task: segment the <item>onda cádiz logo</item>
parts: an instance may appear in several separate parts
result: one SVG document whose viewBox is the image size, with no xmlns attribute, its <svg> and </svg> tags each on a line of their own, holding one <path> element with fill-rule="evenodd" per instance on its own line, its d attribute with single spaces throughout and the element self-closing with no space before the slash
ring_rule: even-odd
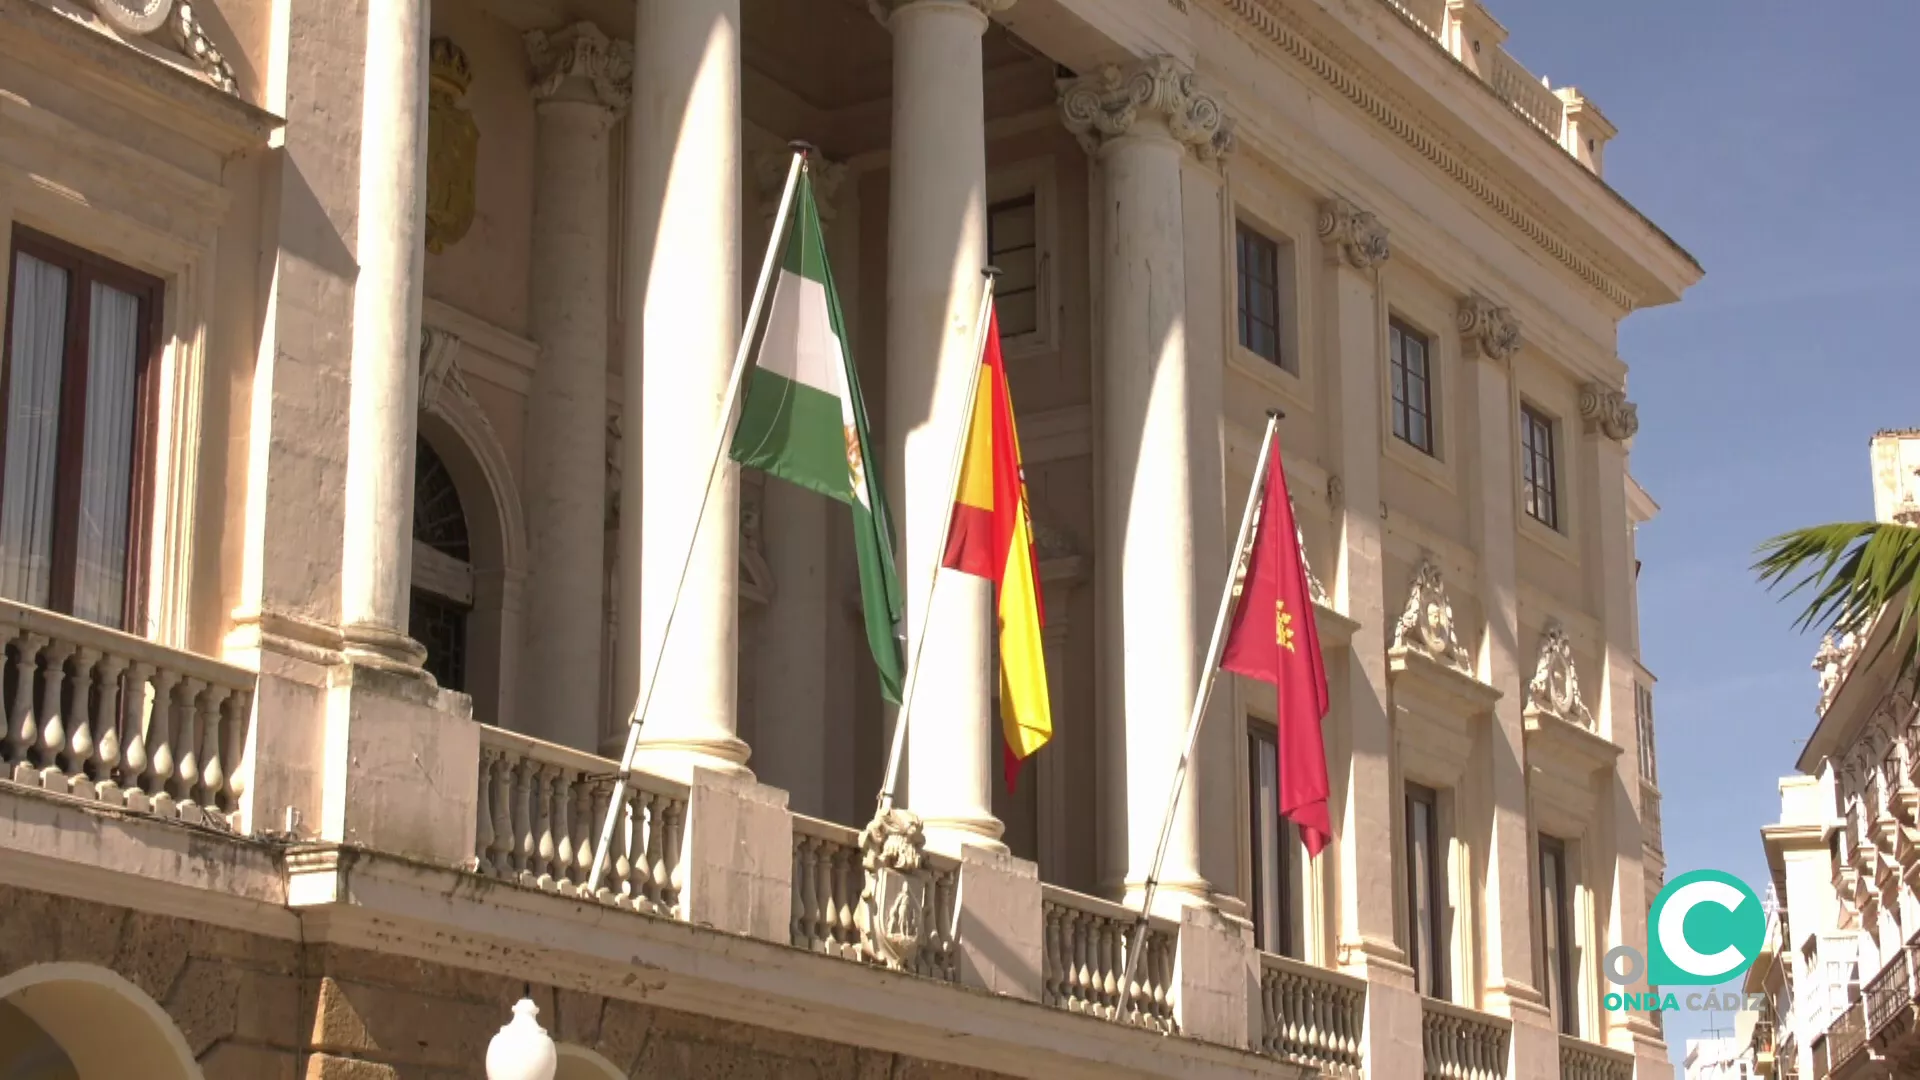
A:
<svg viewBox="0 0 1920 1080">
<path fill-rule="evenodd" d="M 1604 998 L 1608 1011 L 1667 1011 L 1681 1008 L 1678 996 L 1664 989 L 1673 986 L 1715 986 L 1742 975 L 1757 959 L 1766 934 L 1767 918 L 1759 897 L 1741 879 L 1720 870 L 1698 870 L 1676 877 L 1659 892 L 1649 914 L 1649 950 L 1646 956 L 1630 946 L 1619 946 L 1607 953 L 1603 967 L 1608 981 L 1624 988 L 1646 976 L 1647 983 L 1662 990 L 1649 993 L 1608 992 Z M 1711 992 L 1686 994 L 1686 1009 L 1741 1009 L 1744 1001 L 1736 994 L 1716 995 Z"/>
</svg>

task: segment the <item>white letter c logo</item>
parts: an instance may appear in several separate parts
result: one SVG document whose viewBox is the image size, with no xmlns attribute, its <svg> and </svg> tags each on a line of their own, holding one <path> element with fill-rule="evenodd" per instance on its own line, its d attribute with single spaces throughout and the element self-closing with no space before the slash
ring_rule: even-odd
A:
<svg viewBox="0 0 1920 1080">
<path fill-rule="evenodd" d="M 1686 940 L 1684 926 L 1687 915 L 1699 904 L 1711 903 L 1730 911 L 1736 911 L 1747 899 L 1740 890 L 1724 881 L 1700 880 L 1684 885 L 1667 898 L 1658 922 L 1660 945 L 1668 960 L 1681 969 L 1705 979 L 1727 974 L 1747 959 L 1731 944 L 1710 955 L 1695 951 Z"/>
</svg>

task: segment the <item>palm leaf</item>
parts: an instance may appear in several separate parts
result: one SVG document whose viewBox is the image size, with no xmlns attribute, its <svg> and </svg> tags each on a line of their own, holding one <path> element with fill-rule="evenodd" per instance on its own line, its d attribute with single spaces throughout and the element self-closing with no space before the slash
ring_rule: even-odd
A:
<svg viewBox="0 0 1920 1080">
<path fill-rule="evenodd" d="M 1754 570 L 1769 590 L 1786 584 L 1784 598 L 1808 592 L 1807 604 L 1795 621 L 1796 628 L 1865 633 L 1880 612 L 1896 604 L 1897 621 L 1873 659 L 1892 646 L 1901 657 L 1896 679 L 1906 676 L 1920 658 L 1920 529 L 1897 524 L 1856 522 L 1815 526 L 1788 532 L 1762 543 Z"/>
</svg>

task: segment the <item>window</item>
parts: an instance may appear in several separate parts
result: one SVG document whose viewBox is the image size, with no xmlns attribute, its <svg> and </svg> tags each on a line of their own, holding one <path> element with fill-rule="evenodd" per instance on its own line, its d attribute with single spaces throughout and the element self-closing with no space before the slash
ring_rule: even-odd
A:
<svg viewBox="0 0 1920 1080">
<path fill-rule="evenodd" d="M 1528 515 L 1550 528 L 1558 529 L 1554 425 L 1553 420 L 1530 406 L 1522 405 L 1520 419 L 1521 429 L 1524 507 Z"/>
<path fill-rule="evenodd" d="M 1425 336 L 1396 320 L 1390 320 L 1389 329 L 1392 429 L 1394 436 L 1428 455 L 1435 454 L 1429 342 Z"/>
<path fill-rule="evenodd" d="M 1573 929 L 1573 897 L 1571 892 L 1565 842 L 1543 834 L 1538 842 L 1541 890 L 1542 959 L 1549 1007 L 1557 1019 L 1560 1033 L 1579 1036 L 1578 1012 L 1576 940 Z"/>
<path fill-rule="evenodd" d="M 1638 732 L 1640 777 L 1649 783 L 1658 784 L 1654 717 L 1652 692 L 1646 685 L 1635 683 L 1635 708 Z"/>
<path fill-rule="evenodd" d="M 1030 193 L 995 203 L 988 208 L 988 238 L 989 262 L 1002 272 L 995 284 L 994 299 L 1002 338 L 1009 338 L 1037 332 L 1039 328 L 1039 270 L 1036 196 Z"/>
<path fill-rule="evenodd" d="M 163 289 L 159 280 L 17 225 L 13 233 L 11 287 L 0 394 L 4 402 L 0 441 L 0 595 L 118 629 L 139 629 L 144 620 L 143 564 L 153 424 L 152 357 L 159 341 L 158 324 Z"/>
<path fill-rule="evenodd" d="M 1280 334 L 1281 312 L 1281 245 L 1242 222 L 1236 226 L 1238 342 L 1247 350 L 1284 369 L 1293 370 L 1282 352 Z"/>
<path fill-rule="evenodd" d="M 1305 959 L 1302 917 L 1304 854 L 1295 825 L 1281 817 L 1279 809 L 1277 740 L 1273 727 L 1252 722 L 1248 725 L 1250 836 L 1252 844 L 1252 908 L 1256 947 L 1265 951 L 1298 959 Z"/>
<path fill-rule="evenodd" d="M 1417 990 L 1425 996 L 1442 999 L 1448 996 L 1446 967 L 1445 850 L 1441 845 L 1437 792 L 1416 784 L 1408 784 L 1405 797 L 1407 902 L 1409 925 L 1409 957 L 1415 972 Z"/>
<path fill-rule="evenodd" d="M 409 634 L 427 649 L 425 668 L 443 688 L 467 691 L 468 617 L 474 608 L 468 524 L 458 492 L 444 462 L 423 438 L 416 443 L 413 537 L 413 585 L 410 597 Z"/>
</svg>

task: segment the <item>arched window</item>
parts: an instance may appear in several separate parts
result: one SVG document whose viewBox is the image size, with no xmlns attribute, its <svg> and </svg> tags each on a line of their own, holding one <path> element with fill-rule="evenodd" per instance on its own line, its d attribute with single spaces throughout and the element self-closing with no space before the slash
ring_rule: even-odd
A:
<svg viewBox="0 0 1920 1080">
<path fill-rule="evenodd" d="M 451 474 L 426 439 L 417 440 L 414 497 L 412 584 L 409 623 L 410 636 L 427 648 L 426 669 L 443 688 L 467 692 L 468 619 L 474 607 L 474 586 L 467 518 Z"/>
</svg>

